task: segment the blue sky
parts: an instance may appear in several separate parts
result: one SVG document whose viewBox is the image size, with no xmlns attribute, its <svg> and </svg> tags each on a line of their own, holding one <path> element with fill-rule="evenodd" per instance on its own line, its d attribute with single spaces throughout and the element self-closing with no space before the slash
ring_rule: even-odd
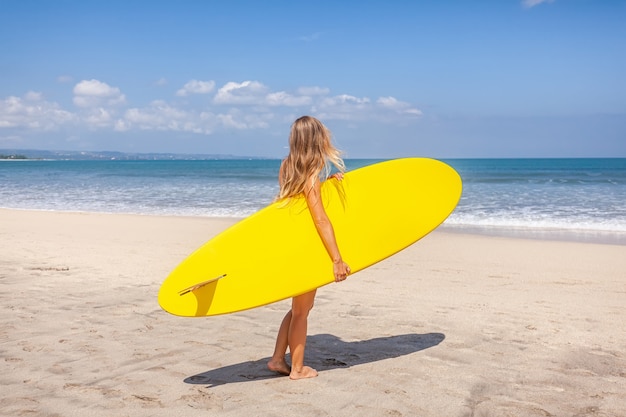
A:
<svg viewBox="0 0 626 417">
<path fill-rule="evenodd" d="M 626 1 L 599 0 L 383 1 L 190 1 L 0 0 L 0 149 L 111 150 L 130 152 L 208 153 L 274 157 L 285 156 L 289 125 L 301 114 L 317 115 L 332 131 L 346 157 L 376 157 L 428 156 L 439 158 L 482 157 L 626 157 Z"/>
</svg>

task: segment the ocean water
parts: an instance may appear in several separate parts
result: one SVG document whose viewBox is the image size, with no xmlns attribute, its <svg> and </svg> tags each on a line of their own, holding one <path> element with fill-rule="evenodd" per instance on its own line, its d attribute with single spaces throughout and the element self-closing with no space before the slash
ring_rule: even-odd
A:
<svg viewBox="0 0 626 417">
<path fill-rule="evenodd" d="M 599 241 L 610 243 L 626 244 L 626 158 L 600 158 L 596 159 L 490 159 L 452 160 L 448 161 L 462 176 L 464 184 L 463 196 L 456 210 L 446 223 L 448 227 L 475 231 L 527 237 L 577 239 Z"/>
<path fill-rule="evenodd" d="M 69 161 L 0 161 L 0 204 L 1 208 L 162 215 L 240 217 L 248 216 L 271 202 L 278 191 L 277 176 L 279 160 Z M 460 204 L 442 227 L 453 230 L 542 237 L 578 237 L 626 245 L 626 159 L 457 159 L 445 161 L 456 169 L 463 179 L 464 187 Z M 346 160 L 348 169 L 353 169 L 375 162 L 375 160 Z"/>
</svg>

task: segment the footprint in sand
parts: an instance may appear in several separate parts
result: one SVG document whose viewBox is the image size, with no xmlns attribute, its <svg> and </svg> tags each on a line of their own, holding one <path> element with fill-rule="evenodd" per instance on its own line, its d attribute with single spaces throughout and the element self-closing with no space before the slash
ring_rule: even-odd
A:
<svg viewBox="0 0 626 417">
<path fill-rule="evenodd" d="M 205 410 L 223 410 L 223 402 L 222 398 L 216 395 L 200 390 L 194 390 L 194 393 L 181 396 L 177 401 L 185 404 L 192 408 L 195 408 Z"/>
</svg>

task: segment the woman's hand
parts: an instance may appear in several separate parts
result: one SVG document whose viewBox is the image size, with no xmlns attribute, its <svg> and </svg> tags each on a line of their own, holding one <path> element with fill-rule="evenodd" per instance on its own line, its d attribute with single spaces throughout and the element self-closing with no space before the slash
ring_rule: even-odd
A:
<svg viewBox="0 0 626 417">
<path fill-rule="evenodd" d="M 351 272 L 350 267 L 342 260 L 336 262 L 334 262 L 333 265 L 334 270 L 335 282 L 339 282 L 344 281 Z"/>
<path fill-rule="evenodd" d="M 333 173 L 335 174 L 330 175 L 329 179 L 332 178 L 334 178 L 338 180 L 338 181 L 342 181 L 344 176 L 344 173 L 340 172 Z"/>
</svg>

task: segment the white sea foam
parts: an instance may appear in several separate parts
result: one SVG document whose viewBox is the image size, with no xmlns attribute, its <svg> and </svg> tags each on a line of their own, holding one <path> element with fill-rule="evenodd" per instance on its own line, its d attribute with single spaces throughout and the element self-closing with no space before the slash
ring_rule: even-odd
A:
<svg viewBox="0 0 626 417">
<path fill-rule="evenodd" d="M 0 207 L 22 209 L 222 217 L 246 217 L 270 203 L 278 191 L 277 178 L 279 160 L 254 160 L 250 161 L 162 161 L 118 162 L 37 161 L 27 164 L 0 164 Z M 611 160 L 456 160 L 448 161 L 462 176 L 464 183 L 463 196 L 457 208 L 444 224 L 447 228 L 488 228 L 500 230 L 554 231 L 561 230 L 622 234 L 626 232 L 626 159 Z M 372 161 L 348 161 L 349 170 Z"/>
</svg>

